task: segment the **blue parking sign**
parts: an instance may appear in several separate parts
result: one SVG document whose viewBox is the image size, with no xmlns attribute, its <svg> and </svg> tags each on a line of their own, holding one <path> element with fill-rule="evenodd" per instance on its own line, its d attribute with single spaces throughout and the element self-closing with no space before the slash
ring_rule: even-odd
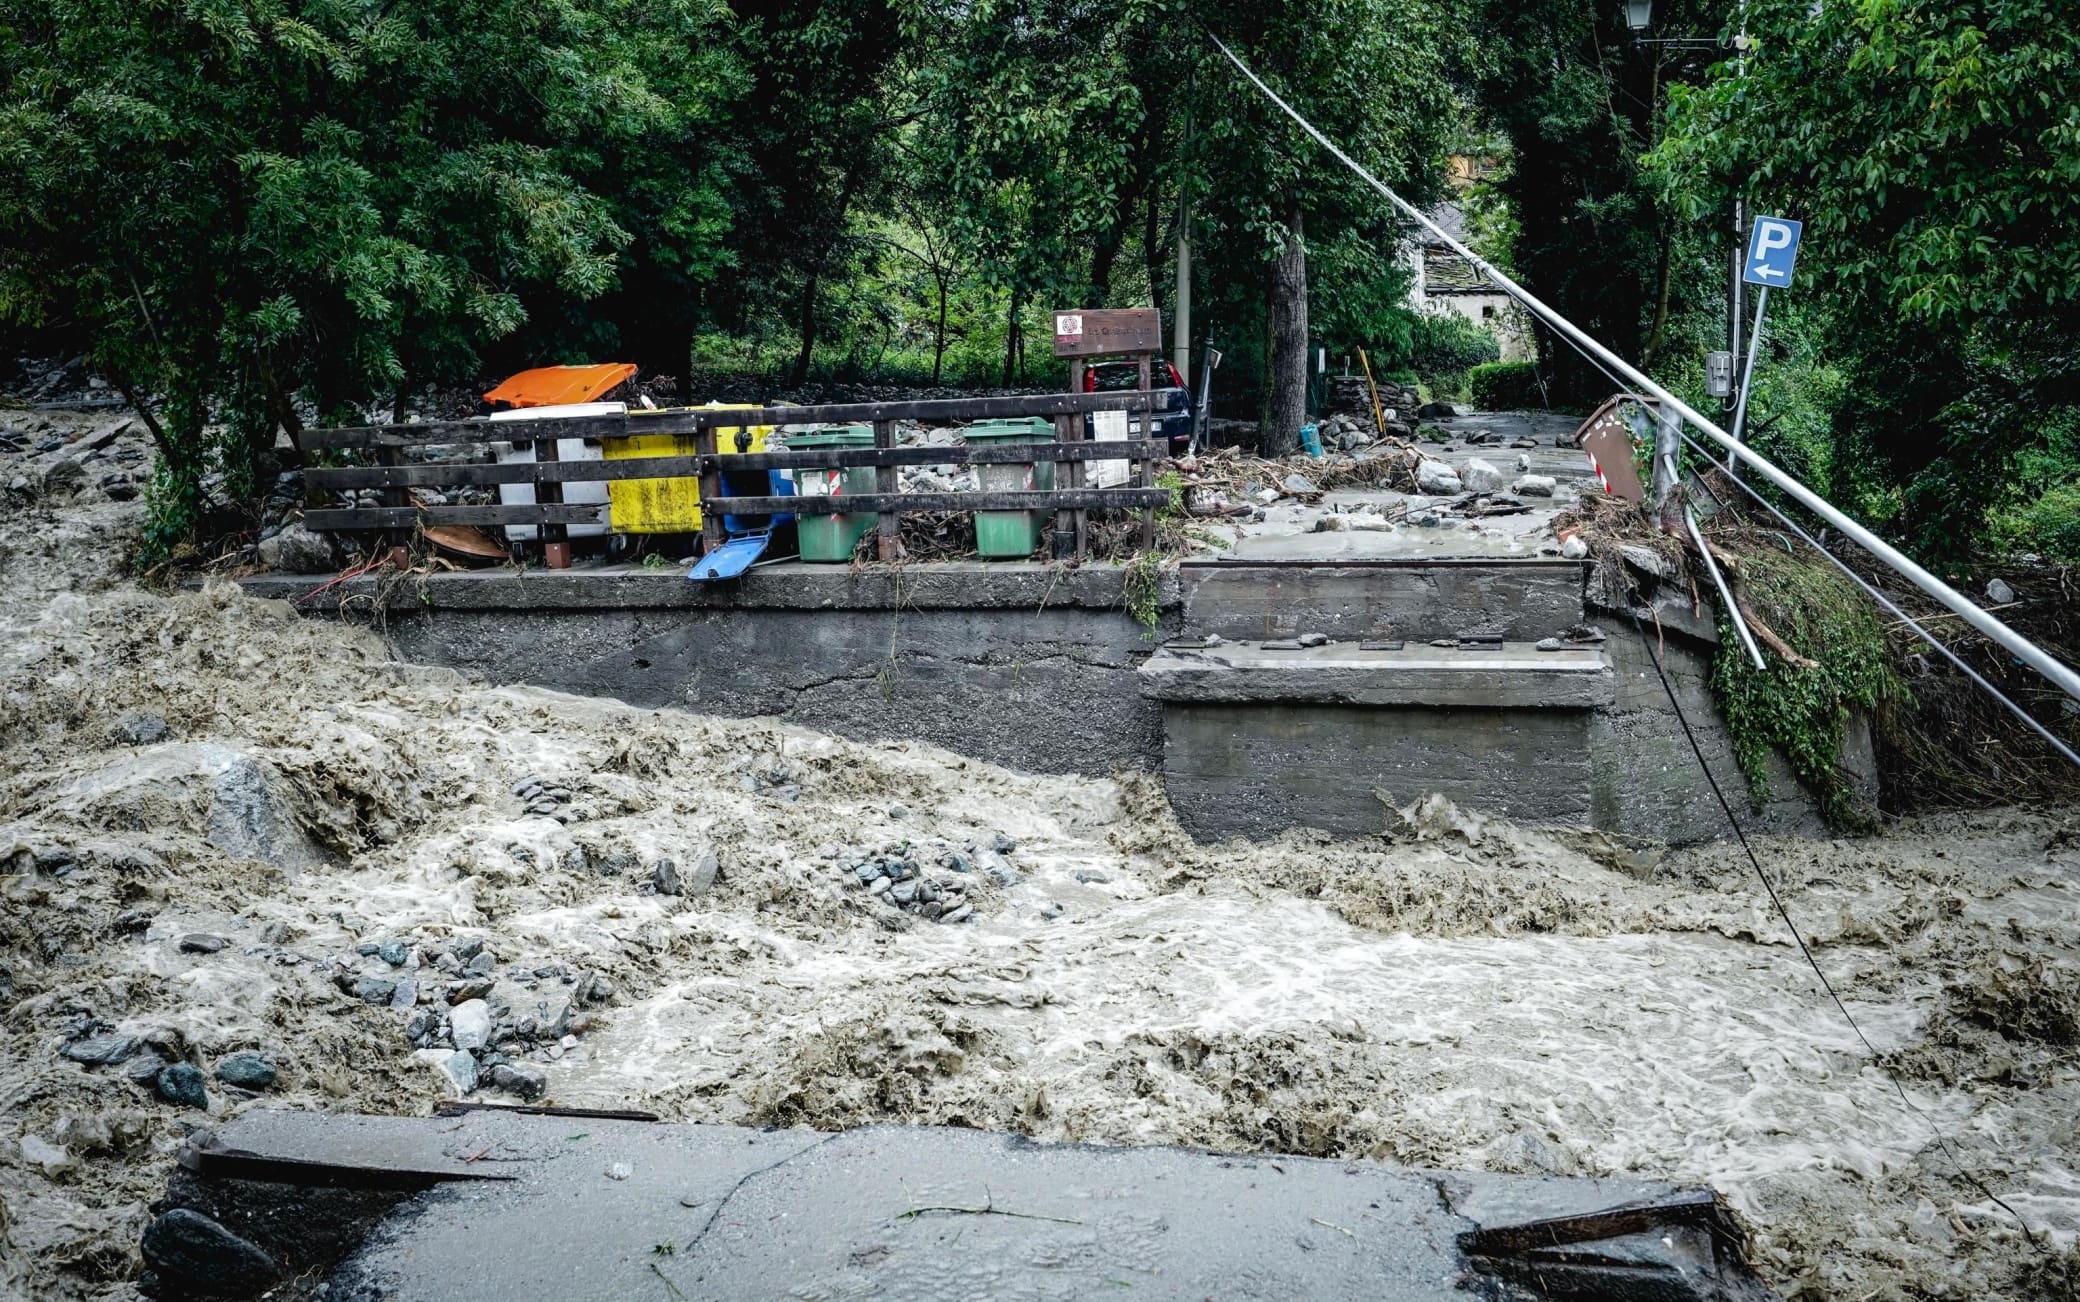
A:
<svg viewBox="0 0 2080 1302">
<path fill-rule="evenodd" d="M 1753 223 L 1743 278 L 1748 283 L 1771 287 L 1783 287 L 1791 283 L 1802 227 L 1800 222 L 1774 217 L 1757 217 Z"/>
</svg>

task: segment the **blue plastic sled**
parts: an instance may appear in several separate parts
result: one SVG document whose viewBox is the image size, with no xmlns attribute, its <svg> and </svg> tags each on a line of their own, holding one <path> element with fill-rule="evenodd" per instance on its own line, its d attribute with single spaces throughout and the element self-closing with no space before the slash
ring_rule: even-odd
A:
<svg viewBox="0 0 2080 1302">
<path fill-rule="evenodd" d="M 699 560 L 689 572 L 688 579 L 697 582 L 719 581 L 740 577 L 764 554 L 771 540 L 770 530 L 732 538 Z"/>
</svg>

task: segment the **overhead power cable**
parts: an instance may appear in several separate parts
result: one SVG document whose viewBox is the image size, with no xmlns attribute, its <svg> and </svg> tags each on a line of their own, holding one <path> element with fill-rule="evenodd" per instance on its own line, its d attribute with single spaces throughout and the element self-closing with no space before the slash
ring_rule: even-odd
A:
<svg viewBox="0 0 2080 1302">
<path fill-rule="evenodd" d="M 1203 28 L 1208 38 L 1246 79 L 1327 151 L 1400 211 L 1481 272 L 1569 343 L 1599 358 L 1626 381 L 1622 386 L 1651 395 L 1733 457 L 1738 458 L 1801 504 L 2051 681 L 2075 701 L 2080 701 L 2080 674 L 1943 582 L 1750 447 L 1735 440 L 1706 417 L 1602 344 L 1461 242 L 1361 166 L 1274 91 L 1214 33 Z"/>
<path fill-rule="evenodd" d="M 1244 77 L 1332 155 L 1400 210 L 1523 304 L 1623 390 L 1636 388 L 1650 394 L 1727 450 L 1727 455 L 1749 462 L 1766 477 L 1995 640 L 2011 650 L 2076 699 L 2080 699 L 2080 675 L 1892 549 L 1785 472 L 1736 440 L 1489 264 L 1367 171 L 1261 80 L 1219 37 L 1201 25 L 1203 32 Z M 1755 874 L 1820 985 L 1908 1112 L 1921 1120 L 1961 1178 L 2016 1220 L 2027 1240 L 2041 1251 L 2046 1247 L 2021 1214 L 1965 1166 L 1934 1118 L 1913 1102 L 1896 1075 L 1887 1068 L 1817 960 L 1776 887 L 1767 874 L 1716 777 L 1669 678 L 1653 639 L 1648 637 L 1636 610 L 1628 605 L 1628 611 L 1709 786 Z"/>
</svg>

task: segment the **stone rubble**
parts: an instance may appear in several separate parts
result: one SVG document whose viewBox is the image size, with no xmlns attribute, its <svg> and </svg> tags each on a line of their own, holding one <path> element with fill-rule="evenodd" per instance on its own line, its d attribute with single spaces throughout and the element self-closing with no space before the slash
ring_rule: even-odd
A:
<svg viewBox="0 0 2080 1302">
<path fill-rule="evenodd" d="M 971 846 L 965 851 L 947 849 L 935 855 L 905 841 L 879 852 L 830 850 L 828 854 L 846 887 L 901 914 L 950 925 L 967 921 L 975 915 L 969 895 L 971 881 L 978 873 L 999 887 L 1015 885 L 1023 879 L 1006 857 L 1016 849 L 1016 841 L 999 833 L 986 848 Z"/>
</svg>

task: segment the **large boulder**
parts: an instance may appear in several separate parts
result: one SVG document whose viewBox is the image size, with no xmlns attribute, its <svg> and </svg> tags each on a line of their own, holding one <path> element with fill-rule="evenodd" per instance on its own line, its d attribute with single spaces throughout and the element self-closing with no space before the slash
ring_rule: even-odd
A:
<svg viewBox="0 0 2080 1302">
<path fill-rule="evenodd" d="M 310 574 L 329 573 L 337 567 L 331 536 L 309 530 L 299 521 L 289 524 L 272 536 L 261 541 L 257 548 L 259 560 L 270 569 L 293 574 Z"/>
<path fill-rule="evenodd" d="M 1419 489 L 1426 494 L 1439 495 L 1457 494 L 1465 489 L 1458 473 L 1447 464 L 1436 460 L 1425 459 L 1418 462 L 1416 474 Z"/>
<path fill-rule="evenodd" d="M 186 826 L 201 832 L 212 845 L 224 852 L 291 870 L 313 867 L 326 862 L 325 854 L 308 836 L 294 815 L 298 796 L 273 763 L 218 743 L 167 743 L 131 752 L 55 790 L 56 800 L 50 811 L 89 827 L 164 829 Z"/>
<path fill-rule="evenodd" d="M 180 1294 L 213 1297 L 248 1297 L 257 1295 L 277 1283 L 282 1270 L 267 1252 L 201 1213 L 188 1208 L 175 1208 L 157 1218 L 143 1231 L 142 1256 L 163 1284 L 173 1284 Z"/>
<path fill-rule="evenodd" d="M 1491 493 L 1499 491 L 1506 480 L 1501 469 L 1481 458 L 1468 459 L 1459 470 L 1459 476 L 1466 489 L 1474 492 Z"/>
</svg>

